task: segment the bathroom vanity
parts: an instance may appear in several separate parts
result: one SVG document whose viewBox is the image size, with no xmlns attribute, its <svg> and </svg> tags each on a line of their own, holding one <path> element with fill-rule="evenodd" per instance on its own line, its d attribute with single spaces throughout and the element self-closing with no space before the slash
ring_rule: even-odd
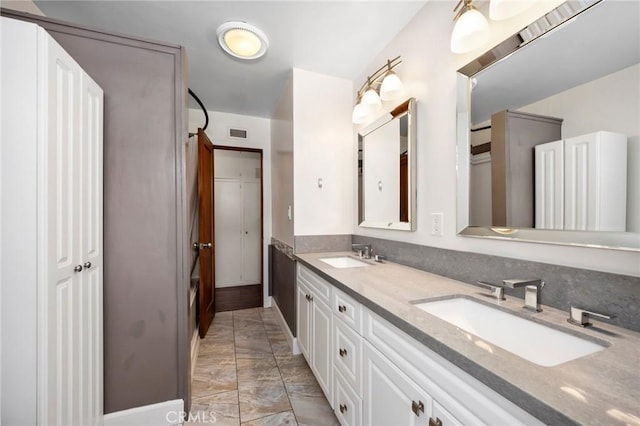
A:
<svg viewBox="0 0 640 426">
<path fill-rule="evenodd" d="M 524 310 L 522 299 L 507 296 L 506 300 L 491 299 L 485 289 L 390 262 L 380 263 L 362 260 L 366 266 L 344 261 L 326 262 L 321 259 L 349 257 L 344 253 L 298 254 L 297 285 L 298 340 L 303 353 L 341 423 L 347 425 L 368 424 L 454 425 L 577 424 L 632 424 L 640 418 L 637 402 L 640 398 L 640 333 L 598 322 L 587 329 L 566 323 L 569 313 L 544 305 L 542 312 Z M 473 323 L 454 325 L 436 314 L 427 312 L 419 307 L 443 300 L 463 300 L 498 313 L 504 332 L 519 328 L 521 320 L 598 348 L 591 354 L 570 356 L 571 360 L 538 360 L 535 352 L 561 351 L 574 347 L 573 343 L 553 344 L 551 338 L 529 347 L 529 354 L 519 356 L 478 335 Z M 525 331 L 524 342 L 532 332 Z"/>
</svg>

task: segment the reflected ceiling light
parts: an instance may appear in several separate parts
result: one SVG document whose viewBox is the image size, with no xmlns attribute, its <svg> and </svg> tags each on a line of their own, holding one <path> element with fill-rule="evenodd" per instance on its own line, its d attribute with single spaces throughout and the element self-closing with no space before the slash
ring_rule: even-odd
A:
<svg viewBox="0 0 640 426">
<path fill-rule="evenodd" d="M 533 0 L 490 0 L 490 6 L 489 15 L 492 20 L 505 20 L 515 16 L 523 12 L 533 5 Z"/>
<path fill-rule="evenodd" d="M 265 54 L 269 45 L 268 39 L 265 34 L 261 30 L 254 26 L 245 22 L 237 21 L 223 23 L 217 30 L 218 41 L 223 50 L 234 57 L 247 60 L 259 58 Z"/>
<path fill-rule="evenodd" d="M 382 105 L 382 101 L 391 101 L 396 100 L 402 96 L 403 92 L 403 86 L 401 81 L 393 70 L 401 63 L 400 55 L 392 60 L 388 60 L 386 64 L 375 72 L 372 76 L 368 77 L 366 81 L 357 92 L 357 100 L 352 115 L 352 121 L 356 124 L 362 124 L 372 119 L 381 109 Z"/>
<path fill-rule="evenodd" d="M 476 49 L 484 45 L 489 40 L 489 25 L 485 17 L 472 4 L 473 0 L 460 0 L 454 10 L 456 14 L 454 18 L 455 23 L 451 40 L 451 50 L 455 53 L 465 53 Z"/>
</svg>

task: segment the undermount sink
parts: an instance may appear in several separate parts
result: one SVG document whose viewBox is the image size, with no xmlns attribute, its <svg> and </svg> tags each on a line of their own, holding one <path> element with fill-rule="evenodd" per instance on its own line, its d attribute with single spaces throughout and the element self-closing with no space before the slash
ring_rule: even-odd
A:
<svg viewBox="0 0 640 426">
<path fill-rule="evenodd" d="M 338 257 L 320 258 L 319 260 L 328 264 L 336 268 L 346 268 L 361 267 L 372 266 L 367 263 L 348 256 L 341 256 L 343 257 Z"/>
<path fill-rule="evenodd" d="M 462 297 L 426 302 L 414 302 L 415 306 L 459 328 L 501 348 L 541 366 L 551 367 L 603 350 L 605 346 L 555 329 L 544 325 Z M 486 349 L 491 347 L 484 342 L 476 341 L 477 345 Z"/>
</svg>

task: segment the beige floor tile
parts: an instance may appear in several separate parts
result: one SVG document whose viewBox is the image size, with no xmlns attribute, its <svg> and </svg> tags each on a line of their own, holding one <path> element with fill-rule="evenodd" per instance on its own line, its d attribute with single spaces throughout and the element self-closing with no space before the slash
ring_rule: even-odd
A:
<svg viewBox="0 0 640 426">
<path fill-rule="evenodd" d="M 236 426 L 240 424 L 238 397 L 238 391 L 229 391 L 210 396 L 192 399 L 192 404 L 190 416 L 190 420 L 197 424 L 211 424 L 229 426 Z"/>
<path fill-rule="evenodd" d="M 290 426 L 288 425 L 294 426 L 298 425 L 294 415 L 293 411 L 287 411 L 280 413 L 264 417 L 251 421 L 242 423 L 243 426 Z"/>
<path fill-rule="evenodd" d="M 291 410 L 291 406 L 289 400 L 286 390 L 281 380 L 277 381 L 263 381 L 239 386 L 240 414 L 242 421 L 250 421 L 265 416 L 279 413 L 279 412 Z"/>
<path fill-rule="evenodd" d="M 303 425 L 316 426 L 320 424 L 328 426 L 331 425 L 340 425 L 326 399 L 323 395 L 322 397 L 291 397 L 291 402 L 298 424 Z"/>
</svg>

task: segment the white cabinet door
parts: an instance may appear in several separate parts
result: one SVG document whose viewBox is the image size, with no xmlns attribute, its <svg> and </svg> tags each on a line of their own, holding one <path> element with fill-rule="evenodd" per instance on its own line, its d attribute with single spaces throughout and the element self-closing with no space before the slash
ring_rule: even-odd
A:
<svg viewBox="0 0 640 426">
<path fill-rule="evenodd" d="M 412 426 L 417 425 L 427 425 L 431 410 L 432 401 L 430 397 L 385 357 L 369 344 L 364 343 L 364 364 L 363 423 L 367 425 L 381 425 L 385 426 L 402 425 Z"/>
<path fill-rule="evenodd" d="M 298 345 L 302 354 L 311 366 L 310 353 L 310 348 L 311 342 L 310 338 L 311 328 L 311 310 L 312 308 L 310 300 L 311 294 L 310 290 L 298 279 L 296 292 L 297 312 L 297 335 Z"/>
<path fill-rule="evenodd" d="M 39 330 L 40 371 L 38 380 L 39 404 L 39 424 L 100 424 L 102 420 L 102 154 L 102 91 L 83 71 L 77 64 L 44 30 L 40 30 L 40 61 L 44 86 L 41 105 L 46 135 L 38 148 L 41 167 L 39 209 L 46 222 L 42 228 L 42 246 L 38 248 L 38 258 L 45 273 L 39 279 Z"/>
<path fill-rule="evenodd" d="M 564 144 L 562 140 L 535 145 L 535 228 L 540 229 L 563 229 L 564 225 Z"/>
<path fill-rule="evenodd" d="M 325 393 L 331 406 L 333 406 L 332 397 L 332 379 L 333 373 L 332 369 L 333 365 L 331 353 L 332 341 L 332 312 L 328 305 L 314 297 L 311 302 L 312 308 L 312 330 L 311 337 L 312 341 L 311 346 L 311 368 L 314 373 L 319 384 Z"/>
</svg>

